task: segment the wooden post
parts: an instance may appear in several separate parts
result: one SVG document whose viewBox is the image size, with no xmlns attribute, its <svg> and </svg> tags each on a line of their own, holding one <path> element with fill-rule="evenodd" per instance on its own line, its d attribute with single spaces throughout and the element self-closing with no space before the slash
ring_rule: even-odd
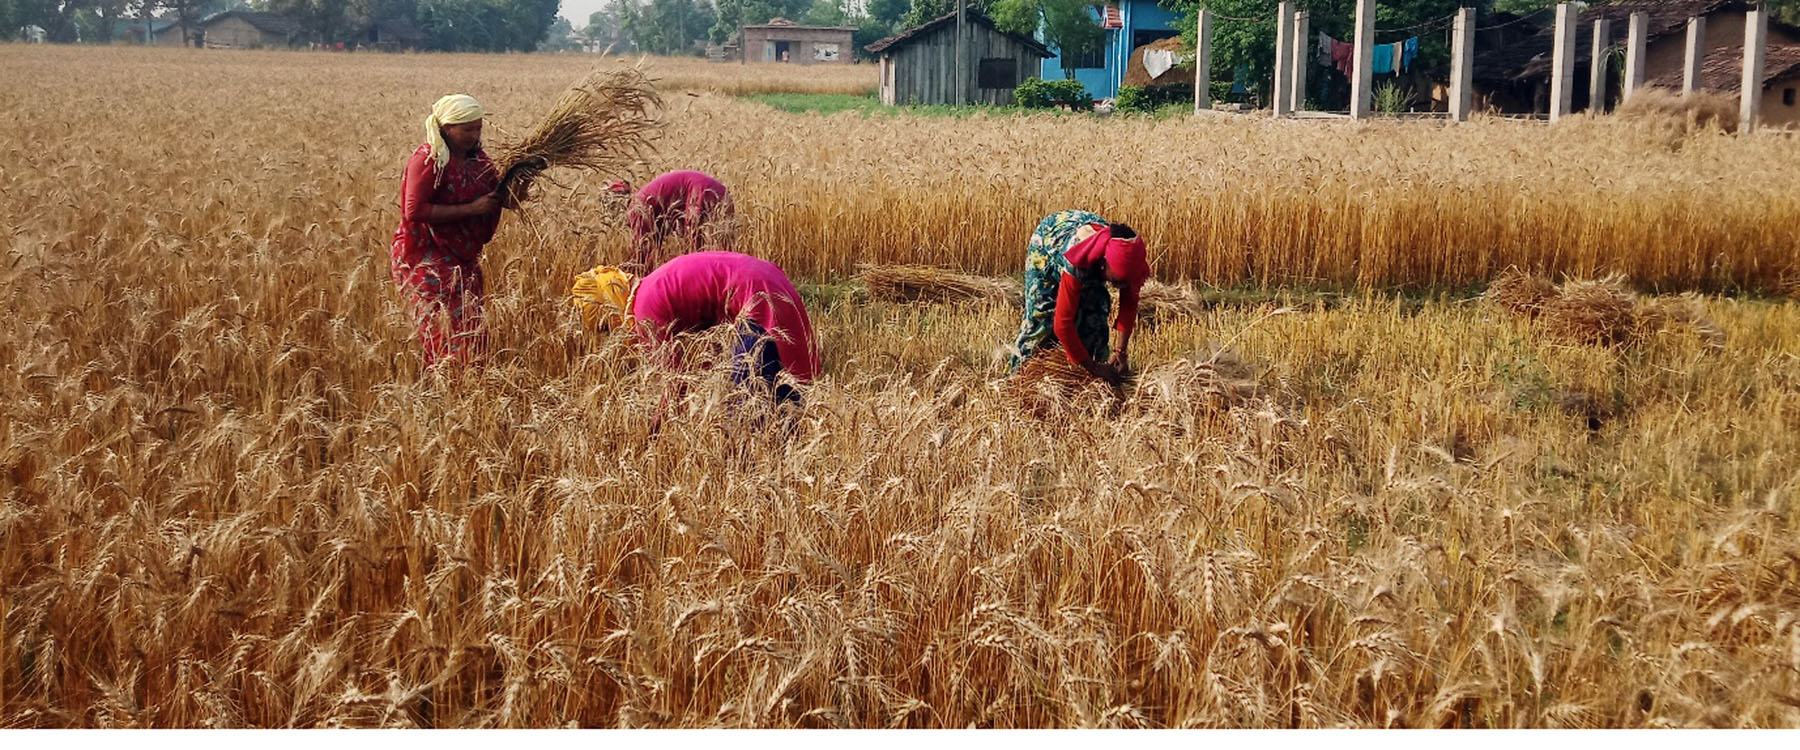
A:
<svg viewBox="0 0 1800 750">
<path fill-rule="evenodd" d="M 950 103 L 960 105 L 968 104 L 969 83 L 967 73 L 966 12 L 967 0 L 958 0 L 954 44 L 954 57 L 953 74 L 956 78 L 952 88 L 956 93 Z"/>
<path fill-rule="evenodd" d="M 1701 71 L 1705 56 L 1705 17 L 1697 16 L 1688 20 L 1685 55 L 1683 69 L 1683 97 L 1691 96 L 1693 92 L 1703 87 Z"/>
<path fill-rule="evenodd" d="M 1556 7 L 1549 121 L 1555 122 L 1569 115 L 1572 108 L 1573 62 L 1575 49 L 1577 9 L 1571 3 L 1561 3 Z"/>
<path fill-rule="evenodd" d="M 1607 67 L 1606 53 L 1610 42 L 1610 21 L 1604 18 L 1597 18 L 1593 21 L 1590 61 L 1589 100 L 1588 110 L 1596 114 L 1605 113 Z"/>
<path fill-rule="evenodd" d="M 1453 27 L 1450 109 L 1451 119 L 1456 122 L 1465 122 L 1469 119 L 1472 100 L 1472 63 L 1474 47 L 1475 9 L 1470 7 L 1459 8 Z"/>
<path fill-rule="evenodd" d="M 1739 130 L 1740 134 L 1749 134 L 1755 131 L 1760 116 L 1763 82 L 1767 25 L 1767 11 L 1758 9 L 1747 12 L 1746 16 Z"/>
<path fill-rule="evenodd" d="M 1312 62 L 1312 55 L 1308 53 L 1317 46 L 1308 44 L 1309 32 L 1309 12 L 1299 11 L 1293 14 L 1293 24 L 1291 64 L 1292 73 L 1290 90 L 1289 111 L 1298 113 L 1305 108 L 1305 91 L 1308 69 Z"/>
<path fill-rule="evenodd" d="M 1214 21 L 1212 11 L 1201 9 L 1198 14 L 1197 24 L 1194 93 L 1194 103 L 1195 113 L 1210 109 L 1210 75 L 1212 34 Z"/>
<path fill-rule="evenodd" d="M 1291 98 L 1289 92 L 1291 84 L 1292 31 L 1293 13 L 1291 2 L 1284 0 L 1277 5 L 1277 32 L 1272 89 L 1272 109 L 1274 117 L 1282 117 L 1289 113 Z"/>
<path fill-rule="evenodd" d="M 1645 79 L 1645 51 L 1648 16 L 1642 11 L 1630 14 L 1626 55 L 1626 69 L 1623 96 L 1626 102 L 1643 86 Z"/>
<path fill-rule="evenodd" d="M 1353 69 L 1351 78 L 1352 92 L 1350 113 L 1353 120 L 1368 117 L 1372 111 L 1372 66 L 1375 13 L 1375 0 L 1356 0 L 1354 38 Z"/>
</svg>

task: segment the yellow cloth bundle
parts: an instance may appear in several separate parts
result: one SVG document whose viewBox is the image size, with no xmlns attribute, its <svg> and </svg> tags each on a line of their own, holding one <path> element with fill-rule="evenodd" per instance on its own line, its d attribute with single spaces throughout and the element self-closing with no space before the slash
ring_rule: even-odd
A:
<svg viewBox="0 0 1800 750">
<path fill-rule="evenodd" d="M 629 328 L 632 323 L 630 312 L 638 281 L 636 276 L 611 266 L 600 265 L 576 276 L 571 293 L 573 302 L 581 311 L 584 323 L 589 330 L 607 331 L 616 328 Z"/>
</svg>

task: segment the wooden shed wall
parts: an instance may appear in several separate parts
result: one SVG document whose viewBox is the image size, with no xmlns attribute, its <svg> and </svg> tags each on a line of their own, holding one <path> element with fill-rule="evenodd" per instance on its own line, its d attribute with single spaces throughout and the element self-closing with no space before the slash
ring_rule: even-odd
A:
<svg viewBox="0 0 1800 750">
<path fill-rule="evenodd" d="M 955 79 L 955 28 L 952 24 L 890 52 L 892 61 L 891 85 L 884 79 L 883 98 L 887 100 L 887 89 L 892 88 L 892 104 L 940 105 L 957 103 L 958 83 Z M 1037 74 L 1042 57 L 1033 50 L 1008 36 L 978 24 L 969 24 L 971 40 L 966 78 L 960 85 L 972 94 L 973 104 L 1009 105 L 1014 102 L 1013 87 L 985 89 L 978 88 L 980 61 L 985 58 L 1005 58 L 1014 60 L 1016 73 L 1014 84 Z"/>
</svg>

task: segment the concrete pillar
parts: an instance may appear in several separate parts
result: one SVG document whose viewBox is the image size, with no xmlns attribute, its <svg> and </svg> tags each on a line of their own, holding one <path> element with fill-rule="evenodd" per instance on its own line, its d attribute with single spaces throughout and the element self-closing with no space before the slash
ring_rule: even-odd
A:
<svg viewBox="0 0 1800 750">
<path fill-rule="evenodd" d="M 1628 101 L 1635 92 L 1643 86 L 1645 78 L 1646 55 L 1645 51 L 1648 17 L 1645 12 L 1633 12 L 1629 19 L 1628 36 L 1626 52 L 1626 67 L 1623 90 L 1623 100 Z"/>
<path fill-rule="evenodd" d="M 1697 16 L 1688 20 L 1683 71 L 1683 97 L 1688 96 L 1702 87 L 1701 72 L 1706 50 L 1705 41 L 1705 17 Z"/>
<path fill-rule="evenodd" d="M 1607 75 L 1607 49 L 1610 43 L 1610 24 L 1608 19 L 1596 18 L 1593 22 L 1590 64 L 1589 101 L 1588 111 L 1598 114 L 1604 113 L 1606 109 L 1605 104 Z"/>
<path fill-rule="evenodd" d="M 1210 82 L 1211 46 L 1214 21 L 1212 11 L 1201 9 L 1198 13 L 1196 36 L 1196 44 L 1194 98 L 1195 113 L 1210 109 Z"/>
<path fill-rule="evenodd" d="M 1743 74 L 1741 81 L 1741 99 L 1739 133 L 1751 134 L 1756 129 L 1760 115 L 1767 29 L 1767 10 L 1752 10 L 1747 13 L 1745 25 Z"/>
<path fill-rule="evenodd" d="M 1313 63 L 1313 51 L 1317 46 L 1307 42 L 1310 34 L 1308 11 L 1299 11 L 1293 14 L 1292 53 L 1291 57 L 1292 69 L 1289 106 L 1291 112 L 1303 111 L 1305 104 L 1305 90 L 1308 71 Z"/>
<path fill-rule="evenodd" d="M 1277 32 L 1272 89 L 1272 108 L 1274 117 L 1283 117 L 1291 111 L 1291 97 L 1289 91 L 1291 84 L 1293 8 L 1291 2 L 1284 0 L 1278 4 L 1276 19 Z"/>
<path fill-rule="evenodd" d="M 1456 122 L 1466 122 L 1469 118 L 1472 101 L 1472 67 L 1474 47 L 1475 8 L 1463 7 L 1457 13 L 1453 27 L 1450 108 L 1451 119 Z"/>
<path fill-rule="evenodd" d="M 1352 90 L 1350 115 L 1354 120 L 1368 117 L 1372 111 L 1372 52 L 1374 35 L 1375 9 L 1375 0 L 1356 0 L 1354 38 L 1353 69 L 1351 78 Z"/>
<path fill-rule="evenodd" d="M 1576 40 L 1576 22 L 1578 11 L 1571 3 L 1563 3 L 1556 6 L 1551 86 L 1550 121 L 1555 122 L 1572 113 L 1573 66 Z"/>
</svg>

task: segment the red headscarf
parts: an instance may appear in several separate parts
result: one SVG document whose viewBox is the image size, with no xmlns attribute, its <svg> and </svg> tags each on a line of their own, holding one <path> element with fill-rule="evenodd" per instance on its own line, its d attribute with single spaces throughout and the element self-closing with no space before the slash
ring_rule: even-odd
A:
<svg viewBox="0 0 1800 750">
<path fill-rule="evenodd" d="M 1141 236 L 1125 239 L 1115 239 L 1109 226 L 1104 224 L 1092 224 L 1095 234 L 1066 251 L 1065 256 L 1075 268 L 1090 269 L 1095 263 L 1103 260 L 1109 270 L 1124 280 L 1125 285 L 1132 288 L 1140 287 L 1151 275 L 1151 270 L 1147 262 L 1147 248 Z"/>
</svg>

